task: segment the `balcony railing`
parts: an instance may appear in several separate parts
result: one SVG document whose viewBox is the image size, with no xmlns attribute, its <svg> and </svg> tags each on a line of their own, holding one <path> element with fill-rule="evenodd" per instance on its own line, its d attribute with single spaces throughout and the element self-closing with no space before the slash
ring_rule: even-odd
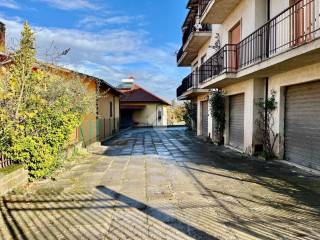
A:
<svg viewBox="0 0 320 240">
<path fill-rule="evenodd" d="M 232 44 L 228 44 L 223 47 L 215 54 L 202 64 L 199 71 L 199 79 L 200 83 L 202 83 L 213 77 L 220 75 L 222 73 L 231 73 L 236 72 L 238 64 L 236 54 L 237 56 L 237 45 Z"/>
<path fill-rule="evenodd" d="M 186 29 L 183 34 L 183 45 L 186 44 L 189 39 L 189 38 L 192 33 L 199 32 L 210 32 L 212 31 L 212 27 L 211 24 L 202 24 L 200 29 L 196 29 L 195 26 L 195 22 L 194 22 L 190 24 L 189 25 Z"/>
<path fill-rule="evenodd" d="M 260 28 L 237 44 L 236 45 L 228 44 L 223 47 L 203 64 L 200 68 L 200 82 L 202 83 L 207 81 L 214 77 L 224 73 L 235 73 L 240 70 L 258 63 L 281 53 L 292 49 L 316 39 L 320 37 L 320 0 L 302 0 L 288 8 L 273 18 Z"/>
<path fill-rule="evenodd" d="M 211 0 L 200 0 L 199 2 L 199 6 L 200 14 L 202 15 L 206 9 Z"/>
<path fill-rule="evenodd" d="M 182 80 L 182 84 L 178 87 L 177 92 L 177 97 L 179 97 L 184 94 L 187 90 L 198 88 L 198 73 L 195 71 L 190 74 Z"/>
<path fill-rule="evenodd" d="M 181 58 L 184 52 L 183 50 L 183 46 L 182 46 L 177 53 L 177 61 L 178 63 Z"/>
</svg>

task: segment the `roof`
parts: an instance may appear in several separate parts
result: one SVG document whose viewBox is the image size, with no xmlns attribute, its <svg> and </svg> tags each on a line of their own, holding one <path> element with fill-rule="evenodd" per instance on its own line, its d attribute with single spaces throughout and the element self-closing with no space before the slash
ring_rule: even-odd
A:
<svg viewBox="0 0 320 240">
<path fill-rule="evenodd" d="M 93 81 L 100 82 L 103 86 L 108 88 L 112 90 L 115 94 L 119 96 L 123 94 L 116 88 L 102 79 L 89 75 L 72 70 L 68 69 L 55 65 L 44 63 L 40 63 L 40 65 L 48 67 L 55 70 L 78 75 L 81 77 L 88 78 L 88 79 Z"/>
<path fill-rule="evenodd" d="M 0 53 L 0 66 L 5 66 L 11 64 L 13 62 L 12 57 L 8 54 L 1 52 Z"/>
<path fill-rule="evenodd" d="M 136 102 L 143 103 L 160 103 L 166 105 L 171 105 L 166 101 L 164 100 L 150 92 L 138 85 L 134 83 L 122 83 L 118 86 L 118 90 L 123 94 L 120 98 L 120 102 L 123 103 L 128 103 L 133 102 L 138 103 Z"/>
</svg>

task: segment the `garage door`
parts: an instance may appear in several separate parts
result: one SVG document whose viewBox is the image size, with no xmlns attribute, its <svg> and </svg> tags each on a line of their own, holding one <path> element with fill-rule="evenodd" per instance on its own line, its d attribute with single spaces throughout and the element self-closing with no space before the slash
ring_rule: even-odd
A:
<svg viewBox="0 0 320 240">
<path fill-rule="evenodd" d="M 202 103 L 201 101 L 202 123 L 202 136 L 203 136 L 207 137 L 208 135 L 208 101 L 203 101 Z"/>
<path fill-rule="evenodd" d="M 230 97 L 230 105 L 229 124 L 229 144 L 233 147 L 243 150 L 244 142 L 244 94 L 239 94 L 241 95 L 235 95 Z"/>
<path fill-rule="evenodd" d="M 291 86 L 287 88 L 286 101 L 285 132 L 285 159 L 304 166 L 320 170 L 320 92 L 320 81 L 299 85 Z"/>
</svg>

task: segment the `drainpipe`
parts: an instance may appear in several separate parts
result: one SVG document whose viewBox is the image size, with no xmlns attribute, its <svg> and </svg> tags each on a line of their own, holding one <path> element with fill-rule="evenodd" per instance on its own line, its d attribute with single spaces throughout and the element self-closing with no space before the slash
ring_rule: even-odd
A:
<svg viewBox="0 0 320 240">
<path fill-rule="evenodd" d="M 267 106 L 268 97 L 269 85 L 269 77 L 266 77 L 265 82 L 265 106 Z M 265 108 L 265 131 L 266 131 L 268 127 L 268 122 L 267 124 L 268 116 L 267 118 L 268 111 L 266 107 Z"/>
<path fill-rule="evenodd" d="M 115 105 L 116 105 L 115 100 L 115 96 L 113 96 L 113 113 L 114 127 L 113 132 L 116 133 L 116 120 Z"/>
<path fill-rule="evenodd" d="M 270 37 L 270 24 L 268 24 L 267 28 L 267 32 L 266 47 L 266 56 L 268 59 L 269 55 L 269 45 L 270 39 L 269 41 Z M 267 22 L 269 22 L 271 17 L 271 0 L 267 0 Z"/>
<path fill-rule="evenodd" d="M 271 17 L 271 0 L 267 0 L 267 21 L 269 21 Z"/>
<path fill-rule="evenodd" d="M 266 107 L 268 99 L 269 83 L 269 77 L 266 77 L 265 82 L 265 105 Z M 271 17 L 271 0 L 267 0 L 267 21 L 269 21 Z M 270 30 L 268 26 L 267 46 L 267 57 L 269 57 L 269 44 Z M 268 127 L 267 120 L 267 109 L 265 108 L 265 132 Z"/>
</svg>

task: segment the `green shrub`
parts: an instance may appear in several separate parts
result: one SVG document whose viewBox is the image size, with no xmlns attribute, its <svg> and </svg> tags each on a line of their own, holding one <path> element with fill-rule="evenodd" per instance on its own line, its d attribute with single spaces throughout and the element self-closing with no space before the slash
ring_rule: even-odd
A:
<svg viewBox="0 0 320 240">
<path fill-rule="evenodd" d="M 223 136 L 225 128 L 226 119 L 225 118 L 225 98 L 222 92 L 223 91 L 218 90 L 213 92 L 210 98 L 211 114 L 212 117 L 215 122 L 215 139 L 218 144 L 223 144 Z"/>
<path fill-rule="evenodd" d="M 34 45 L 34 36 L 29 26 L 25 23 L 19 48 L 13 55 L 14 62 L 11 66 L 7 75 L 1 82 L 0 87 L 0 153 L 13 160 L 26 165 L 32 178 L 41 178 L 47 176 L 57 165 L 66 147 L 68 146 L 71 135 L 76 127 L 80 125 L 81 117 L 92 110 L 90 109 L 95 106 L 95 102 L 91 97 L 87 96 L 87 86 L 82 83 L 80 79 L 64 79 L 53 75 L 44 68 L 40 70 L 34 67 L 36 63 Z"/>
</svg>

